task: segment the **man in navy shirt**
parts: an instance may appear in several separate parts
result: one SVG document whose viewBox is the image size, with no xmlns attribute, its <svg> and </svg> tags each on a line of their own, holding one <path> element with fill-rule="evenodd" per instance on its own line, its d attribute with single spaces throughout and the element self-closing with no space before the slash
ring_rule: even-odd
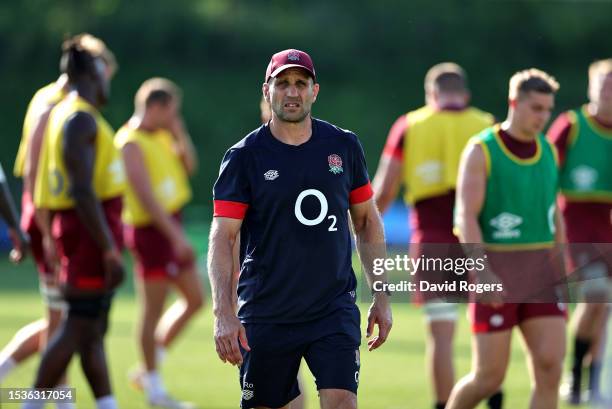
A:
<svg viewBox="0 0 612 409">
<path fill-rule="evenodd" d="M 300 362 L 303 357 L 316 379 L 322 409 L 351 409 L 357 406 L 356 394 L 359 378 L 360 317 L 356 303 L 356 279 L 351 264 L 351 242 L 349 224 L 349 213 L 368 283 L 385 280 L 384 275 L 375 277 L 371 268 L 374 259 L 385 257 L 384 235 L 381 220 L 374 203 L 362 148 L 355 134 L 311 117 L 311 107 L 320 89 L 310 55 L 290 48 L 273 55 L 266 73 L 263 94 L 272 109 L 272 119 L 248 135 L 225 153 L 214 189 L 214 212 L 209 249 L 209 273 L 212 284 L 216 350 L 221 360 L 240 366 L 240 382 L 242 390 L 241 408 L 286 408 L 300 393 L 296 380 Z M 368 342 L 369 350 L 375 349 L 385 342 L 392 325 L 392 317 L 387 293 L 375 292 L 368 316 L 367 337 L 371 335 L 375 325 L 379 325 L 379 333 Z M 240 276 L 238 286 L 238 317 L 234 312 L 232 292 L 232 246 L 240 232 Z"/>
</svg>

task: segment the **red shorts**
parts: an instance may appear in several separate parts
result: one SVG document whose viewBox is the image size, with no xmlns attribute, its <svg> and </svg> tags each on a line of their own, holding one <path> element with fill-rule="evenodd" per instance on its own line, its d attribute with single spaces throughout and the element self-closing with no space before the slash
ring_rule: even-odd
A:
<svg viewBox="0 0 612 409">
<path fill-rule="evenodd" d="M 562 303 L 515 303 L 503 304 L 503 306 L 496 308 L 478 303 L 470 303 L 468 306 L 468 316 L 473 333 L 488 333 L 507 330 L 529 319 L 539 317 L 553 317 L 557 316 L 567 318 L 567 311 L 566 304 Z"/>
<path fill-rule="evenodd" d="M 52 234 L 55 240 L 60 260 L 60 283 L 69 285 L 78 289 L 102 289 L 104 285 L 105 271 L 104 273 L 103 253 L 91 236 L 88 229 L 82 222 L 75 209 L 55 212 L 52 222 Z M 121 217 L 122 203 L 121 196 L 102 202 L 102 207 L 113 238 L 118 249 L 122 249 L 123 245 Z"/>
<path fill-rule="evenodd" d="M 30 236 L 30 250 L 35 262 L 36 268 L 41 276 L 48 276 L 52 275 L 52 268 L 47 262 L 44 253 L 42 242 L 42 235 L 35 221 L 35 208 L 31 197 L 28 192 L 24 191 L 22 195 L 22 211 L 20 223 L 20 228 Z"/>
<path fill-rule="evenodd" d="M 168 279 L 173 279 L 177 277 L 179 273 L 192 267 L 192 263 L 181 263 L 176 257 L 174 253 L 170 242 L 158 228 L 153 225 L 138 227 L 129 225 L 125 225 L 124 230 L 124 236 L 126 245 L 132 253 L 135 259 L 135 271 L 137 276 L 143 280 Z M 181 219 L 180 214 L 176 214 L 172 217 L 180 223 Z"/>
<path fill-rule="evenodd" d="M 572 270 L 576 270 L 591 263 L 602 262 L 606 268 L 608 276 L 612 276 L 612 204 L 608 203 L 573 202 L 562 199 L 560 203 L 566 226 L 567 237 L 569 242 L 568 261 L 568 267 Z"/>
</svg>

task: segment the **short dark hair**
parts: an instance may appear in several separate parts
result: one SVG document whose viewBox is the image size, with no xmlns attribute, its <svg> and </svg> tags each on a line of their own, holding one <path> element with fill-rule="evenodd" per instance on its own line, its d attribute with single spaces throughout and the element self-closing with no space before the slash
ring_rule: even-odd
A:
<svg viewBox="0 0 612 409">
<path fill-rule="evenodd" d="M 95 72 L 95 57 L 89 50 L 84 47 L 81 41 L 82 35 L 78 35 L 64 41 L 62 45 L 62 56 L 60 62 L 60 68 L 61 72 L 67 75 L 70 82 L 75 82 L 78 78 L 86 76 L 92 76 Z"/>
<path fill-rule="evenodd" d="M 457 64 L 452 62 L 445 62 L 443 63 L 437 64 L 429 69 L 426 75 L 424 84 L 426 93 L 429 93 L 435 90 L 442 92 L 467 92 L 467 77 L 464 70 Z"/>
<path fill-rule="evenodd" d="M 535 68 L 531 68 L 515 73 L 511 78 L 509 84 L 509 99 L 514 100 L 529 92 L 535 92 L 547 94 L 555 94 L 560 88 L 559 84 L 555 79 L 555 78 L 543 71 Z"/>
</svg>

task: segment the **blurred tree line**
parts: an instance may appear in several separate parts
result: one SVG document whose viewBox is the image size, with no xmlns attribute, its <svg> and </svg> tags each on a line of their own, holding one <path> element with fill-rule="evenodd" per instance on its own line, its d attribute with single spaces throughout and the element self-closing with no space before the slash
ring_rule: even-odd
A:
<svg viewBox="0 0 612 409">
<path fill-rule="evenodd" d="M 360 137 L 373 175 L 390 124 L 401 114 L 423 104 L 423 78 L 428 67 L 442 61 L 456 61 L 469 72 L 473 103 L 503 119 L 506 112 L 508 78 L 517 70 L 535 66 L 554 74 L 561 84 L 556 112 L 581 104 L 586 99 L 587 67 L 593 60 L 612 56 L 612 1 L 564 0 L 560 1 L 378 0 L 331 1 L 259 0 L 184 0 L 162 1 L 128 0 L 1 0 L 0 5 L 0 50 L 2 147 L 0 159 L 6 170 L 11 169 L 20 136 L 23 114 L 34 91 L 57 78 L 61 42 L 65 35 L 88 31 L 104 39 L 116 55 L 121 67 L 112 85 L 112 99 L 103 112 L 116 129 L 131 115 L 133 95 L 143 80 L 153 76 L 165 76 L 177 82 L 184 90 L 184 116 L 200 155 L 201 167 L 193 182 L 196 204 L 211 207 L 211 190 L 223 152 L 259 124 L 259 101 L 265 69 L 272 53 L 290 47 L 303 49 L 312 55 L 322 89 L 313 114 L 356 132 Z M 16 181 L 12 181 L 15 193 L 20 192 Z"/>
</svg>

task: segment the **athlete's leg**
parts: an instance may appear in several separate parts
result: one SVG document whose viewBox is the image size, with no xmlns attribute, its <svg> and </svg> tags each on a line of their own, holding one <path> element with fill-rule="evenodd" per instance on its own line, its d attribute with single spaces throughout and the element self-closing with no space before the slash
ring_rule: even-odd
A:
<svg viewBox="0 0 612 409">
<path fill-rule="evenodd" d="M 161 317 L 169 287 L 168 279 L 160 278 L 151 280 L 143 279 L 137 279 L 137 286 L 141 307 L 141 313 L 138 326 L 139 344 L 145 368 L 147 372 L 153 371 L 157 369 L 156 353 L 155 331 Z"/>
<path fill-rule="evenodd" d="M 565 331 L 566 327 L 565 318 L 558 316 L 528 318 L 520 324 L 520 329 L 528 351 L 529 363 L 534 388 L 530 405 L 530 409 L 539 409 L 554 408 L 558 406 L 558 391 L 565 351 Z"/>
<path fill-rule="evenodd" d="M 60 326 L 50 340 L 47 347 L 44 352 L 38 369 L 34 386 L 38 388 L 51 388 L 57 385 L 66 370 L 73 355 L 77 350 L 80 336 L 82 328 L 79 324 L 79 318 L 74 316 L 69 313 L 66 319 L 62 321 Z"/>
<path fill-rule="evenodd" d="M 108 311 L 101 311 L 99 315 L 95 318 L 89 317 L 79 318 L 79 324 L 83 332 L 79 340 L 79 345 L 78 349 L 80 356 L 81 366 L 96 399 L 102 398 L 112 394 L 104 346 L 104 337 L 107 331 L 108 325 Z"/>
<path fill-rule="evenodd" d="M 446 409 L 472 409 L 480 402 L 498 391 L 503 381 L 509 361 L 511 341 L 511 328 L 501 331 L 485 333 L 476 333 L 472 339 L 472 370 L 468 375 L 459 380 L 453 389 Z"/>
<path fill-rule="evenodd" d="M 305 409 L 305 394 L 303 378 L 301 374 L 302 373 L 298 373 L 297 379 L 298 383 L 298 386 L 301 392 L 301 394 L 290 403 L 290 409 Z"/>
<path fill-rule="evenodd" d="M 164 348 L 168 348 L 184 328 L 190 320 L 203 306 L 204 302 L 201 283 L 195 265 L 193 265 L 182 272 L 173 280 L 181 296 L 163 315 L 157 327 L 155 337 L 158 344 Z"/>
<path fill-rule="evenodd" d="M 587 355 L 594 351 L 597 343 L 598 334 L 601 333 L 606 314 L 606 309 L 605 304 L 597 303 L 578 303 L 572 318 L 572 325 L 574 329 L 573 347 L 571 369 L 571 378 L 570 391 L 571 397 L 575 402 L 579 402 L 580 398 L 582 381 L 582 371 L 584 362 Z"/>
<path fill-rule="evenodd" d="M 45 319 L 40 319 L 26 325 L 17 331 L 11 340 L 0 353 L 0 357 L 10 357 L 14 360 L 16 364 L 20 363 L 29 357 L 38 352 L 41 336 L 44 332 L 47 326 L 47 323 Z"/>
<path fill-rule="evenodd" d="M 453 341 L 455 330 L 455 322 L 450 320 L 430 321 L 428 324 L 428 337 L 426 342 L 427 360 L 427 365 L 431 378 L 434 389 L 436 404 L 441 405 L 447 402 L 454 384 L 453 345 Z"/>
<path fill-rule="evenodd" d="M 351 391 L 339 389 L 320 389 L 320 405 L 321 409 L 357 409 L 357 395 Z"/>
</svg>

